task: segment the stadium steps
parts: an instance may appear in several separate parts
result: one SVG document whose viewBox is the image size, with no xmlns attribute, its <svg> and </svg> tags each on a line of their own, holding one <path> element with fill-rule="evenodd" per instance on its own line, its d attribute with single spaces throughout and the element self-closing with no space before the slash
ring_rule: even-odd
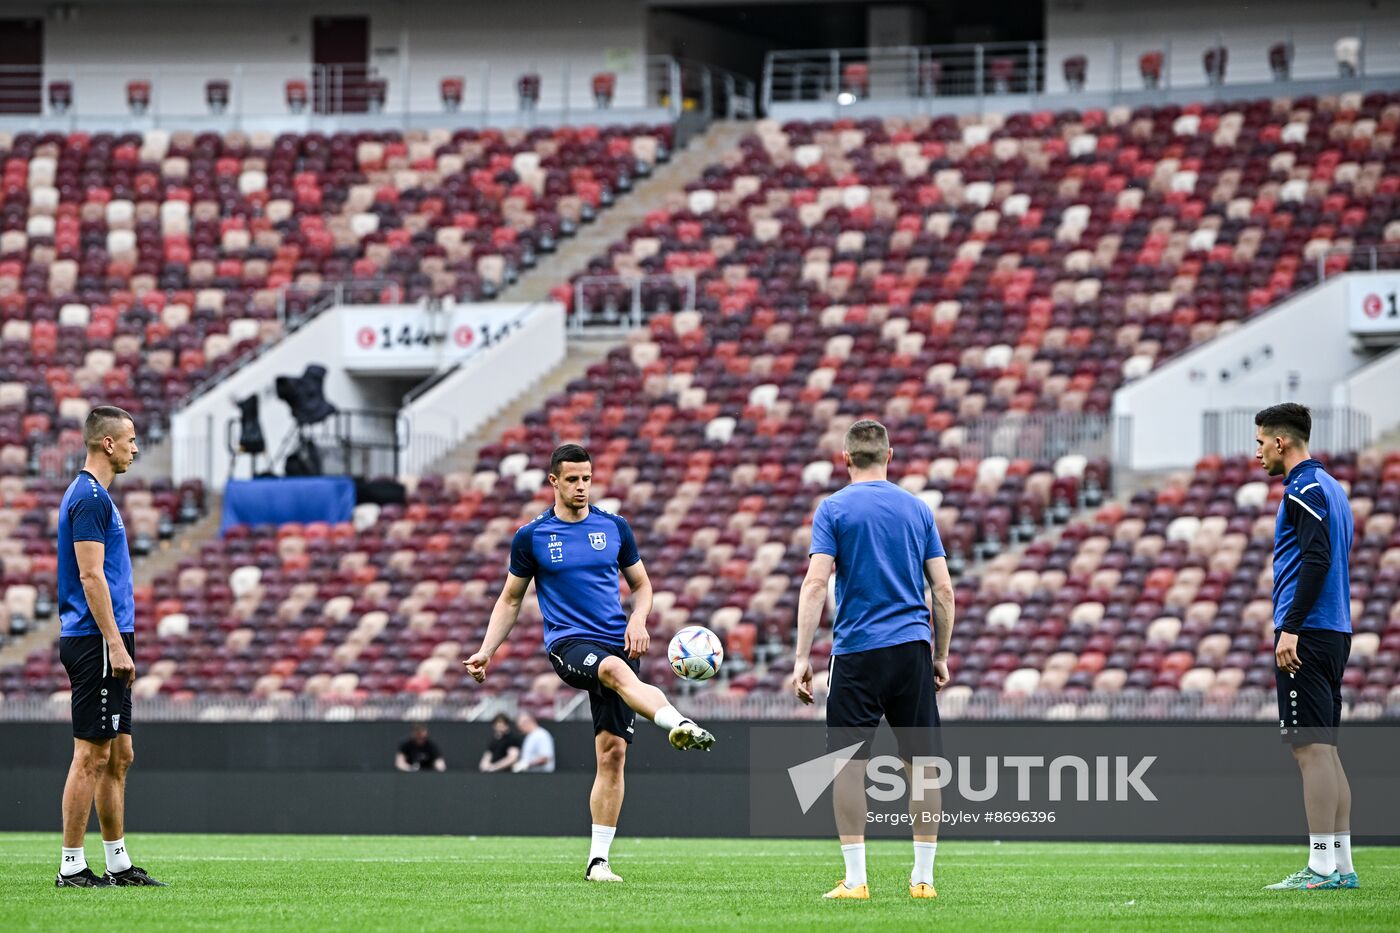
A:
<svg viewBox="0 0 1400 933">
<path fill-rule="evenodd" d="M 1370 446 L 1375 449 L 1385 452 L 1400 449 L 1400 426 L 1376 438 Z"/>
<path fill-rule="evenodd" d="M 566 389 L 569 382 L 584 375 L 589 367 L 604 360 L 612 349 L 624 342 L 620 340 L 585 339 L 571 341 L 563 361 L 522 395 L 491 419 L 480 429 L 426 470 L 427 473 L 473 472 L 475 468 L 479 451 L 482 446 L 498 439 L 505 429 L 521 424 L 526 415 L 540 407 L 543 400 Z"/>
<path fill-rule="evenodd" d="M 962 581 L 972 578 L 980 580 L 996 561 L 1019 564 L 1023 555 L 1031 545 L 1042 542 L 1057 544 L 1066 529 L 1077 522 L 1089 520 L 1097 510 L 1110 502 L 1116 501 L 1126 504 L 1131 500 L 1131 494 L 1125 494 L 1120 490 L 1114 495 L 1107 495 L 1099 506 L 1078 508 L 1071 512 L 1067 520 L 1060 524 L 1047 524 L 1028 540 L 1004 547 L 997 555 L 968 561 L 962 576 L 954 578 L 955 587 Z"/>
<path fill-rule="evenodd" d="M 146 443 L 141 446 L 139 456 L 134 467 L 144 479 L 171 478 L 173 470 L 173 450 L 168 435 L 159 441 Z"/>
<path fill-rule="evenodd" d="M 197 556 L 204 544 L 217 536 L 222 516 L 222 498 L 209 492 L 206 496 L 207 513 L 196 522 L 180 529 L 169 541 L 163 541 L 155 552 L 133 562 L 133 579 L 137 586 L 148 585 L 160 574 L 175 569 L 181 559 Z M 0 648 L 0 667 L 23 665 L 30 652 L 53 645 L 58 638 L 60 625 L 56 611 L 49 619 L 37 621 L 33 629 Z"/>
<path fill-rule="evenodd" d="M 555 253 L 544 259 L 499 296 L 499 301 L 512 302 L 542 301 L 548 299 L 552 289 L 582 271 L 594 257 L 605 254 L 611 244 L 624 238 L 627 230 L 643 220 L 647 213 L 664 206 L 667 195 L 683 191 L 686 184 L 700 177 L 704 168 L 718 161 L 722 152 L 737 145 L 740 139 L 752 129 L 752 123 L 744 121 L 717 121 L 703 134 L 692 139 L 683 150 L 673 154 L 670 161 L 657 167 L 651 176 L 639 182 L 591 225 L 581 228 L 575 236 L 563 242 Z"/>
</svg>

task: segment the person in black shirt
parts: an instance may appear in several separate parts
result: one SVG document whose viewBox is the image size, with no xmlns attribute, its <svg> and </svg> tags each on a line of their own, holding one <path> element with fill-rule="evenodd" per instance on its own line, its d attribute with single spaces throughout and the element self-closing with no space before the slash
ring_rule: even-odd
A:
<svg viewBox="0 0 1400 933">
<path fill-rule="evenodd" d="M 509 717 L 504 714 L 497 714 L 493 721 L 493 737 L 479 763 L 479 770 L 484 773 L 503 771 L 509 771 L 518 759 L 522 740 Z"/>
<path fill-rule="evenodd" d="M 479 770 L 484 773 L 510 770 L 519 757 L 522 739 L 509 717 L 504 714 L 499 714 L 492 720 L 493 736 L 479 763 Z"/>
<path fill-rule="evenodd" d="M 412 728 L 411 737 L 400 745 L 395 760 L 395 767 L 400 771 L 408 772 L 432 770 L 441 772 L 446 770 L 445 761 L 438 747 L 429 737 L 426 725 L 417 724 Z"/>
</svg>

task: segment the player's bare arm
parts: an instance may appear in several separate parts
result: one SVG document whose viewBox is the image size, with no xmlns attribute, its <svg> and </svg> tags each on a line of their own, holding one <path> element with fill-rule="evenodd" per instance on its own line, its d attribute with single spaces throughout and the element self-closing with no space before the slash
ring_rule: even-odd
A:
<svg viewBox="0 0 1400 933">
<path fill-rule="evenodd" d="M 649 648 L 650 638 L 647 628 L 647 621 L 653 604 L 653 588 L 642 562 L 638 561 L 628 567 L 622 568 L 622 574 L 632 592 L 633 608 L 624 635 L 624 647 L 630 659 L 636 659 L 646 653 Z"/>
<path fill-rule="evenodd" d="M 113 608 L 110 589 L 104 572 L 105 544 L 99 541 L 76 541 L 74 548 L 80 579 L 88 605 L 102 636 L 107 643 L 113 676 L 126 679 L 128 686 L 133 685 L 135 678 L 135 664 L 126 649 L 118 629 Z"/>
<path fill-rule="evenodd" d="M 800 589 L 794 670 L 795 693 L 799 700 L 807 704 L 813 703 L 812 683 L 813 673 L 810 661 L 810 652 L 827 594 L 829 582 L 835 566 L 835 558 L 827 554 L 812 554 L 807 572 Z"/>
<path fill-rule="evenodd" d="M 941 689 L 947 685 L 950 679 L 947 662 L 954 623 L 954 586 L 944 556 L 924 561 L 924 572 L 932 593 L 933 660 L 936 688 Z"/>
<path fill-rule="evenodd" d="M 469 674 L 479 683 L 484 682 L 487 667 L 494 654 L 506 639 L 516 623 L 530 580 L 508 573 L 506 583 L 494 607 L 482 644 L 476 653 L 463 662 Z"/>
</svg>

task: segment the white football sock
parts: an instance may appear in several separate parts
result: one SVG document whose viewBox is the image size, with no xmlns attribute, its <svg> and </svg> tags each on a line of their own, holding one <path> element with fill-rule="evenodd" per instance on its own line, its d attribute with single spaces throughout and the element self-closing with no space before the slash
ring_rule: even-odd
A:
<svg viewBox="0 0 1400 933">
<path fill-rule="evenodd" d="M 592 824 L 591 844 L 589 858 L 589 863 L 598 858 L 606 860 L 609 858 L 609 851 L 616 832 L 616 827 L 597 824 Z"/>
<path fill-rule="evenodd" d="M 1351 835 L 1350 830 L 1336 833 L 1333 850 L 1335 855 L 1336 869 L 1340 873 L 1345 874 L 1354 872 L 1351 847 Z"/>
<path fill-rule="evenodd" d="M 668 732 L 684 722 L 692 720 L 684 716 L 672 705 L 668 705 L 658 710 L 653 720 L 656 725 L 668 731 Z"/>
<path fill-rule="evenodd" d="M 865 858 L 866 848 L 864 843 L 842 845 L 841 849 L 845 865 L 845 883 L 848 888 L 854 888 L 867 883 Z"/>
<path fill-rule="evenodd" d="M 128 854 L 124 838 L 113 841 L 103 840 L 106 859 L 106 869 L 114 873 L 124 871 L 132 867 L 132 863 Z"/>
<path fill-rule="evenodd" d="M 917 842 L 913 843 L 914 853 L 914 866 L 911 878 L 911 885 L 922 883 L 932 885 L 937 842 Z"/>
<path fill-rule="evenodd" d="M 60 868 L 60 874 L 65 876 L 74 875 L 88 868 L 85 855 L 85 851 L 83 847 L 71 848 L 63 847 Z"/>
<path fill-rule="evenodd" d="M 1310 856 L 1308 864 L 1309 868 L 1321 875 L 1328 875 L 1336 869 L 1336 859 L 1334 849 L 1335 835 L 1330 833 L 1325 834 L 1310 834 Z"/>
</svg>

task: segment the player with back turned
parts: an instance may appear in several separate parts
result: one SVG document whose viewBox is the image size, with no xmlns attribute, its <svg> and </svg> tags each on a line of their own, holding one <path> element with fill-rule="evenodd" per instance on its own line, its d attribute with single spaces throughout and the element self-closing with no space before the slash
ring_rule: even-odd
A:
<svg viewBox="0 0 1400 933">
<path fill-rule="evenodd" d="M 134 602 L 132 571 L 124 523 L 107 490 L 117 475 L 126 472 L 138 453 L 134 421 L 126 411 L 110 406 L 93 407 L 83 428 L 87 454 L 84 467 L 65 492 L 58 514 L 57 578 L 60 621 L 60 658 L 70 678 L 74 751 L 62 798 L 63 852 L 56 887 L 165 886 L 131 863 L 124 836 L 125 777 L 133 758 L 130 688 L 135 681 Z M 95 802 L 106 855 L 106 873 L 99 878 L 87 867 L 83 837 Z"/>
<path fill-rule="evenodd" d="M 622 802 L 626 751 L 633 738 L 636 713 L 668 731 L 670 744 L 678 749 L 709 750 L 715 737 L 675 709 L 662 691 L 638 678 L 639 660 L 651 643 L 645 624 L 652 604 L 651 587 L 630 526 L 624 519 L 589 504 L 592 475 L 591 455 L 578 444 L 565 444 L 552 453 L 548 478 L 556 493 L 554 506 L 518 530 L 514 538 L 507 581 L 495 606 L 480 649 L 463 663 L 476 681 L 484 681 L 491 658 L 513 629 L 530 581 L 534 579 L 544 621 L 546 650 L 556 673 L 568 685 L 588 692 L 595 731 L 596 775 L 591 795 L 592 840 L 585 880 L 621 882 L 608 863 Z M 618 583 L 619 572 L 626 580 L 634 597 L 631 617 L 622 608 Z"/>
<path fill-rule="evenodd" d="M 870 741 L 883 716 L 895 733 L 906 766 L 936 753 L 939 719 L 935 692 L 949 681 L 947 660 L 953 623 L 954 591 L 941 540 L 930 509 L 922 501 L 886 478 L 893 454 L 885 427 L 875 420 L 861 420 L 846 431 L 844 456 L 851 484 L 820 502 L 813 520 L 810 565 L 800 592 L 794 675 L 797 698 L 811 704 L 813 673 L 809 656 L 833 569 L 836 576 L 836 605 L 826 718 L 828 753 L 863 745 L 834 778 L 834 801 L 846 875 L 825 897 L 835 899 L 868 899 L 864 835 L 867 812 L 863 782 Z M 913 898 L 936 898 L 933 880 L 939 798 L 936 793 L 909 802 L 914 823 L 914 862 L 909 891 Z M 932 612 L 925 591 L 925 580 L 933 593 Z"/>
<path fill-rule="evenodd" d="M 1341 684 L 1350 651 L 1351 622 L 1349 558 L 1353 539 L 1353 515 L 1345 490 L 1308 451 L 1312 418 L 1307 407 L 1289 402 L 1264 409 L 1256 414 L 1256 458 L 1270 476 L 1284 476 L 1284 495 L 1277 515 L 1273 572 L 1276 675 L 1280 730 L 1300 768 L 1309 833 L 1308 865 L 1268 890 L 1310 890 L 1360 887 L 1352 862 L 1350 824 L 1351 790 L 1336 748 L 1342 708 Z"/>
</svg>

